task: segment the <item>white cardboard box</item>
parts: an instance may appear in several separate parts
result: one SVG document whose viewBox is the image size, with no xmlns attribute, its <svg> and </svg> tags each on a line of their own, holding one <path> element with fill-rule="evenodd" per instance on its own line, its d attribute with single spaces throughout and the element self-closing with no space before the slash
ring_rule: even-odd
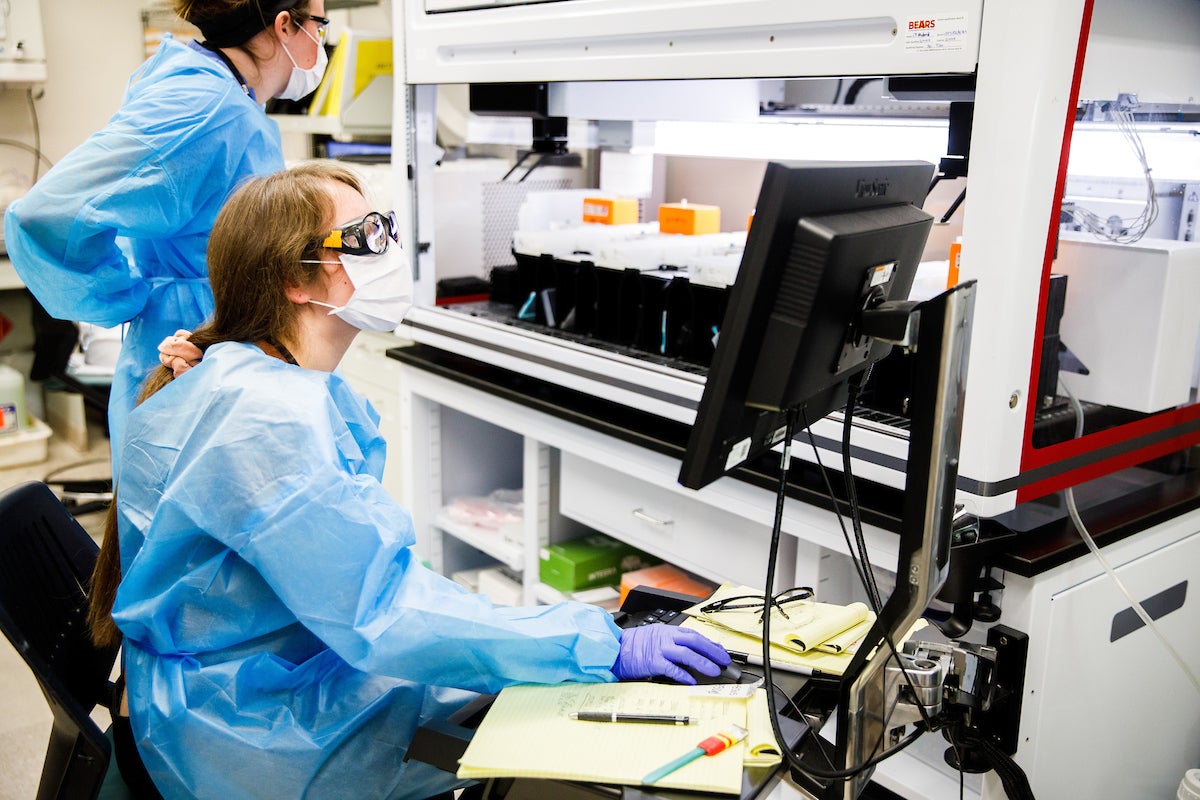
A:
<svg viewBox="0 0 1200 800">
<path fill-rule="evenodd" d="M 48 441 L 52 433 L 51 427 L 33 416 L 30 428 L 0 435 L 0 468 L 40 463 L 48 458 Z"/>
<path fill-rule="evenodd" d="M 519 606 L 522 602 L 522 587 L 520 583 L 514 580 L 499 567 L 481 569 L 478 576 L 478 593 L 486 595 L 494 604 L 508 606 Z"/>
</svg>

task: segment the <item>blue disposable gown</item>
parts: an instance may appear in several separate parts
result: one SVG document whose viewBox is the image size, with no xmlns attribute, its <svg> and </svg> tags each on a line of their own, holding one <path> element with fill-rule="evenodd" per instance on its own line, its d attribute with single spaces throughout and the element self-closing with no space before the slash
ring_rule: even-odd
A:
<svg viewBox="0 0 1200 800">
<path fill-rule="evenodd" d="M 247 344 L 229 343 L 209 347 L 203 362 L 150 398 L 130 415 L 118 491 L 122 579 L 113 613 L 124 639 L 131 721 L 140 752 L 164 797 L 423 798 L 456 784 L 449 774 L 402 758 L 417 724 L 447 714 L 475 695 L 518 682 L 611 681 L 620 636 L 608 613 L 576 602 L 529 608 L 497 607 L 422 566 L 410 550 L 415 538 L 409 514 L 380 487 L 385 448 L 374 411 L 340 376 L 288 365 Z"/>
<path fill-rule="evenodd" d="M 231 191 L 248 176 L 278 171 L 284 167 L 278 127 L 244 91 L 224 64 L 167 36 L 159 48 L 130 78 L 121 107 L 106 126 L 58 162 L 24 197 L 11 204 L 5 216 L 5 242 L 14 267 L 26 286 L 53 317 L 111 327 L 130 321 L 114 376 L 109 403 L 111 441 L 120 443 L 124 423 L 149 370 L 158 365 L 157 344 L 179 328 L 194 329 L 213 312 L 205 256 L 208 237 L 216 215 Z"/>
</svg>

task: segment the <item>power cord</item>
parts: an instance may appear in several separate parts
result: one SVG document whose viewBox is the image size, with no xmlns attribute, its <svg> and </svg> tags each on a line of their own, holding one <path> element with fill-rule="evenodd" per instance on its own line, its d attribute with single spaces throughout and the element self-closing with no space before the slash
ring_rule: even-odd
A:
<svg viewBox="0 0 1200 800">
<path fill-rule="evenodd" d="M 961 724 L 949 726 L 947 737 L 957 754 L 961 748 L 970 748 L 980 753 L 984 760 L 1000 779 L 1007 800 L 1034 800 L 1034 795 L 1026 774 L 1006 752 L 989 736 L 980 734 L 966 726 Z M 962 772 L 960 767 L 960 797 L 963 791 Z"/>
<path fill-rule="evenodd" d="M 864 585 L 874 611 L 878 614 L 883 604 L 866 547 L 855 483 L 853 477 L 851 459 L 851 434 L 853 426 L 853 416 L 861 386 L 865 384 L 870 374 L 870 366 L 860 379 L 853 380 L 849 383 L 847 404 L 843 413 L 842 450 L 843 475 L 851 516 L 851 523 L 855 539 L 863 566 L 861 573 L 866 579 Z"/>
<path fill-rule="evenodd" d="M 41 481 L 47 485 L 59 487 L 60 500 L 73 517 L 107 509 L 111 503 L 113 495 L 113 483 L 111 478 L 85 479 L 62 479 L 58 477 L 69 471 L 80 467 L 109 462 L 109 458 L 93 458 L 61 466 L 47 473 Z"/>
<path fill-rule="evenodd" d="M 860 559 L 858 553 L 847 528 L 843 517 L 838 511 L 837 503 L 830 480 L 823 464 L 804 409 L 801 409 L 802 420 L 809 443 L 813 450 L 820 473 L 825 485 L 826 492 L 833 504 L 833 509 L 846 545 L 847 551 L 861 584 L 867 592 L 868 600 L 872 605 L 872 611 L 878 614 L 881 606 L 871 595 L 869 585 L 871 581 L 866 572 L 866 568 Z"/>
</svg>

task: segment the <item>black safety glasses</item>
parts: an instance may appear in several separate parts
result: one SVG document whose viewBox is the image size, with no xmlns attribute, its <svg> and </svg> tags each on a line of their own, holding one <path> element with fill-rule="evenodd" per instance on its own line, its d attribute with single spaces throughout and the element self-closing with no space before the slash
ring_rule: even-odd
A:
<svg viewBox="0 0 1200 800">
<path fill-rule="evenodd" d="M 320 246 L 353 255 L 383 254 L 388 249 L 389 241 L 398 242 L 398 228 L 395 212 L 371 212 L 330 232 Z"/>
<path fill-rule="evenodd" d="M 323 44 L 326 38 L 327 32 L 327 28 L 331 22 L 329 18 L 317 15 L 307 14 L 293 9 L 288 12 L 291 14 L 293 21 L 298 27 L 302 27 L 304 23 L 310 20 L 317 24 L 317 34 L 316 39 L 319 44 Z"/>
<path fill-rule="evenodd" d="M 705 605 L 699 610 L 703 613 L 709 614 L 742 609 L 758 609 L 761 623 L 764 604 L 762 595 L 742 595 L 723 598 Z M 771 605 L 778 610 L 785 619 L 789 618 L 784 607 L 789 604 L 810 599 L 814 596 L 811 587 L 795 587 L 778 593 L 771 598 Z"/>
<path fill-rule="evenodd" d="M 325 17 L 314 15 L 308 15 L 308 19 L 316 23 L 317 23 L 317 39 L 319 44 L 323 44 L 327 35 L 327 30 L 326 30 L 330 23 L 330 19 Z"/>
</svg>

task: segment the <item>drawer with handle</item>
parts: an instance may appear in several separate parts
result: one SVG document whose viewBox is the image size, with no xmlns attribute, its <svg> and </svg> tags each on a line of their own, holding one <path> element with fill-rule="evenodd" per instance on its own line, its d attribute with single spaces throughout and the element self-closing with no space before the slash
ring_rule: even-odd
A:
<svg viewBox="0 0 1200 800">
<path fill-rule="evenodd" d="M 761 586 L 765 578 L 770 532 L 768 528 L 668 488 L 652 484 L 570 453 L 562 453 L 560 479 L 560 511 L 563 515 L 635 546 L 709 580 Z"/>
</svg>

